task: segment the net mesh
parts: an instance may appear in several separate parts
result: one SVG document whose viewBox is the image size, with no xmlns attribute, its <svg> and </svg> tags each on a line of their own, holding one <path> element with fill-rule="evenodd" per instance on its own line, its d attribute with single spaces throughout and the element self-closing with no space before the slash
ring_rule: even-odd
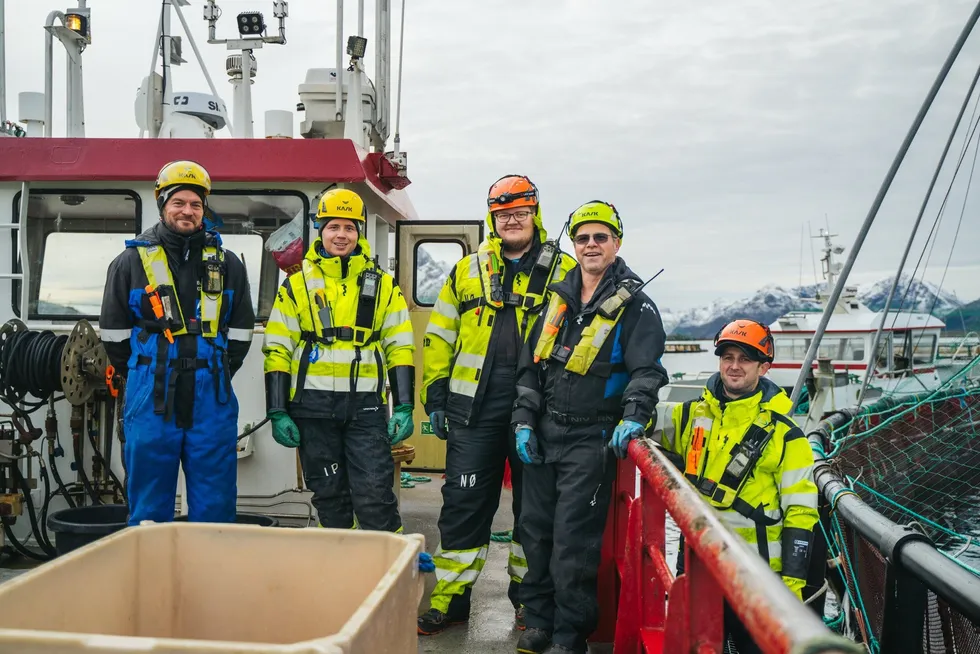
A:
<svg viewBox="0 0 980 654">
<path fill-rule="evenodd" d="M 980 371 L 979 356 L 938 390 L 923 394 L 886 398 L 866 407 L 852 420 L 835 431 L 827 457 L 833 458 L 840 475 L 847 480 L 866 503 L 890 520 L 899 524 L 914 524 L 931 537 L 939 548 L 966 568 L 980 575 L 980 457 L 980 385 L 961 383 Z"/>
<path fill-rule="evenodd" d="M 980 357 L 976 358 L 935 391 L 914 395 L 888 397 L 864 407 L 853 418 L 836 429 L 821 455 L 831 460 L 840 475 L 867 505 L 896 524 L 913 524 L 931 537 L 940 551 L 964 568 L 964 574 L 980 574 L 980 385 L 975 381 L 980 371 Z M 872 654 L 879 654 L 887 597 L 888 562 L 880 551 L 832 513 L 821 528 L 843 584 L 845 606 L 827 625 L 864 643 Z M 980 625 L 973 623 L 929 590 L 925 607 L 922 651 L 927 654 L 980 654 Z"/>
</svg>

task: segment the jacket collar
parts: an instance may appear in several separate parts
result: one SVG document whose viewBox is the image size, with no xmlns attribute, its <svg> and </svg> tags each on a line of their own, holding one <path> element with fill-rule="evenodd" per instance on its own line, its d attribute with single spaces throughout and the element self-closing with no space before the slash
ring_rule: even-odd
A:
<svg viewBox="0 0 980 654">
<path fill-rule="evenodd" d="M 627 266 L 621 257 L 617 256 L 611 265 L 605 271 L 591 299 L 585 307 L 581 307 L 581 300 L 582 278 L 581 267 L 577 265 L 567 273 L 563 279 L 550 285 L 549 288 L 561 296 L 575 313 L 589 311 L 598 306 L 615 292 L 617 284 L 625 279 L 633 279 L 640 282 L 639 277 Z"/>
<path fill-rule="evenodd" d="M 336 279 L 345 279 L 359 276 L 370 261 L 369 254 L 370 250 L 366 240 L 362 238 L 358 239 L 358 244 L 350 255 L 344 257 L 332 256 L 321 254 L 323 251 L 321 238 L 316 238 L 304 258 L 320 269 L 324 277 Z"/>
<path fill-rule="evenodd" d="M 723 391 L 720 373 L 715 373 L 707 380 L 703 396 L 704 400 L 715 410 L 720 414 L 726 410 L 747 411 L 770 410 L 787 416 L 792 408 L 792 403 L 782 388 L 766 377 L 761 377 L 755 390 L 736 399 L 730 399 L 725 396 Z"/>
</svg>

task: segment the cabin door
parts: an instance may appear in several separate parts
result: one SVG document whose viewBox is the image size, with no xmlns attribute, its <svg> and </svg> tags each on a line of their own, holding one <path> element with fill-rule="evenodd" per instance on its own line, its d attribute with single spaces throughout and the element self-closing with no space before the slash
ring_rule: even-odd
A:
<svg viewBox="0 0 980 654">
<path fill-rule="evenodd" d="M 420 400 L 423 366 L 423 347 L 424 335 L 433 306 L 451 267 L 465 255 L 476 252 L 483 237 L 485 222 L 478 220 L 465 221 L 399 221 L 396 225 L 395 251 L 396 257 L 395 267 L 396 279 L 408 305 L 415 337 L 416 351 L 416 403 L 414 416 L 416 428 L 412 437 L 406 442 L 415 447 L 415 458 L 407 467 L 432 470 L 445 470 L 446 443 L 433 435 L 431 425 Z"/>
</svg>

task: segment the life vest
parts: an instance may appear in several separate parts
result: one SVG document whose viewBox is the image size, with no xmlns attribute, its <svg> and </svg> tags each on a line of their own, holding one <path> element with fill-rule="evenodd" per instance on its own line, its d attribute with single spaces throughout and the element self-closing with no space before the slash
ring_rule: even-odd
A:
<svg viewBox="0 0 980 654">
<path fill-rule="evenodd" d="M 307 306 L 313 331 L 300 331 L 300 341 L 304 344 L 296 379 L 294 402 L 300 402 L 303 393 L 308 369 L 314 354 L 314 349 L 320 345 L 331 346 L 337 341 L 348 343 L 355 349 L 355 358 L 350 373 L 350 394 L 357 392 L 357 365 L 360 361 L 361 349 L 379 342 L 380 335 L 374 328 L 375 315 L 382 274 L 374 262 L 369 260 L 357 278 L 358 300 L 354 325 L 335 325 L 332 310 L 325 296 L 325 280 L 321 270 L 309 258 L 302 261 L 302 277 L 307 297 Z"/>
<path fill-rule="evenodd" d="M 214 379 L 216 401 L 225 404 L 231 396 L 231 382 L 227 351 L 227 338 L 221 322 L 226 266 L 223 250 L 217 245 L 217 239 L 209 237 L 202 251 L 202 263 L 203 275 L 198 277 L 199 300 L 192 311 L 182 307 L 170 268 L 165 248 L 161 245 L 135 244 L 148 284 L 146 291 L 153 307 L 158 302 L 163 314 L 140 320 L 139 328 L 148 333 L 157 333 L 157 353 L 154 361 L 151 357 L 137 356 L 137 364 L 155 364 L 154 379 L 154 412 L 169 421 L 173 414 L 177 375 L 183 372 L 192 372 L 198 369 L 210 368 Z M 190 335 L 202 337 L 211 347 L 211 358 L 170 357 L 170 339 L 164 337 L 169 332 L 171 337 Z"/>
<path fill-rule="evenodd" d="M 553 359 L 564 364 L 564 369 L 575 374 L 584 375 L 590 372 L 605 377 L 614 372 L 610 366 L 608 370 L 595 362 L 601 349 L 625 311 L 628 304 L 635 296 L 641 283 L 633 279 L 627 279 L 618 283 L 614 292 L 602 302 L 589 324 L 583 329 L 577 345 L 571 346 L 555 342 L 567 318 L 567 302 L 557 293 L 553 294 L 549 303 L 540 335 L 534 349 L 534 362 Z"/>
</svg>

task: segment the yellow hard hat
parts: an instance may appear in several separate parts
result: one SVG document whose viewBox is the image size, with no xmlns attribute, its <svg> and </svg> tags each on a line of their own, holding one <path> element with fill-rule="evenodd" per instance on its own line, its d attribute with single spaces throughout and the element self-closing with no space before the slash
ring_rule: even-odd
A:
<svg viewBox="0 0 980 654">
<path fill-rule="evenodd" d="M 181 160 L 168 163 L 159 171 L 155 185 L 155 198 L 159 200 L 162 192 L 169 187 L 180 186 L 195 186 L 201 189 L 202 197 L 209 195 L 211 190 L 211 180 L 209 174 L 201 165 L 189 160 Z"/>
<path fill-rule="evenodd" d="M 616 208 L 610 203 L 596 200 L 584 204 L 570 214 L 568 223 L 567 232 L 570 237 L 574 238 L 575 233 L 580 226 L 587 223 L 599 223 L 607 225 L 617 237 L 622 238 L 623 234 L 622 222 Z"/>
<path fill-rule="evenodd" d="M 330 219 L 339 218 L 351 220 L 357 223 L 366 224 L 366 207 L 360 196 L 354 191 L 347 189 L 334 189 L 325 193 L 320 199 L 314 219 L 314 227 L 318 229 L 327 223 Z"/>
</svg>

